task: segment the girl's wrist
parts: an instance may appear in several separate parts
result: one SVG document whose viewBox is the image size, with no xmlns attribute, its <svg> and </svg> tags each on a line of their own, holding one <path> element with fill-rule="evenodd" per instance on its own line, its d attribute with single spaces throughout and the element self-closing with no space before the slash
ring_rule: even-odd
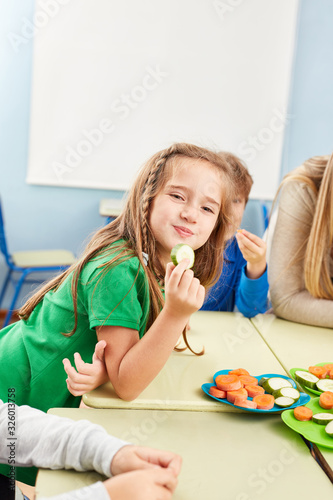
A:
<svg viewBox="0 0 333 500">
<path fill-rule="evenodd" d="M 245 270 L 246 276 L 250 279 L 257 279 L 261 277 L 264 273 L 266 270 L 267 265 L 266 261 L 258 263 L 255 264 L 247 262 L 247 264 Z"/>
</svg>

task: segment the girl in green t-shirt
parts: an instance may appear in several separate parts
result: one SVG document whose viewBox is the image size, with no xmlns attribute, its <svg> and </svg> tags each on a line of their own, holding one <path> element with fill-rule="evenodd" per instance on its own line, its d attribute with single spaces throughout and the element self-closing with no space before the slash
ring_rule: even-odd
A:
<svg viewBox="0 0 333 500">
<path fill-rule="evenodd" d="M 78 396 L 109 379 L 120 399 L 131 400 L 136 398 L 156 376 L 163 367 L 182 333 L 189 348 L 186 338 L 186 326 L 191 315 L 203 305 L 206 287 L 210 287 L 221 271 L 228 222 L 230 201 L 233 193 L 232 173 L 225 159 L 213 152 L 194 145 L 179 143 L 157 153 L 143 166 L 130 192 L 124 209 L 119 217 L 101 229 L 94 235 L 80 259 L 66 271 L 48 283 L 33 295 L 20 310 L 21 321 L 0 331 L 1 362 L 0 367 L 0 398 L 7 401 L 9 387 L 14 392 L 16 404 L 27 404 L 45 411 L 53 406 L 79 406 Z M 170 250 L 178 243 L 187 243 L 196 252 L 193 270 L 187 269 L 188 260 L 184 259 L 176 266 L 170 262 Z M 74 358 L 78 372 L 72 367 L 68 358 Z M 95 350 L 93 364 L 88 364 Z"/>
</svg>

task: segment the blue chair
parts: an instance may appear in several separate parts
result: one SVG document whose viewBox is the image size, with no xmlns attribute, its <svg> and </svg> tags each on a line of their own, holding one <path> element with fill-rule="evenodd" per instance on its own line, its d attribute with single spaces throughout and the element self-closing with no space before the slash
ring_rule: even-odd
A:
<svg viewBox="0 0 333 500">
<path fill-rule="evenodd" d="M 27 279 L 28 275 L 38 272 L 61 272 L 66 269 L 75 262 L 75 257 L 72 252 L 65 250 L 26 251 L 23 251 L 10 254 L 7 247 L 1 203 L 0 198 L 0 251 L 4 256 L 8 271 L 0 293 L 0 308 L 10 281 L 15 285 L 13 296 L 3 324 L 3 328 L 8 325 L 12 316 L 22 286 L 25 282 L 34 283 L 41 283 L 45 280 Z M 14 275 L 18 275 L 18 278 L 14 278 Z"/>
</svg>

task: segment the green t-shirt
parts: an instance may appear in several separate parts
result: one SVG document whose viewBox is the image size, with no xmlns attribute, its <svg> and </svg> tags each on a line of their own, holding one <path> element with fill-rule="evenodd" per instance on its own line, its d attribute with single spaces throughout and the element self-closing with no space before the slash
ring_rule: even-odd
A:
<svg viewBox="0 0 333 500">
<path fill-rule="evenodd" d="M 74 312 L 71 290 L 72 275 L 71 274 L 57 290 L 48 292 L 42 301 L 37 305 L 27 321 L 22 320 L 7 327 L 0 332 L 0 399 L 7 401 L 8 389 L 15 388 L 15 400 L 18 405 L 26 404 L 45 411 L 52 407 L 75 407 L 79 405 L 80 398 L 72 396 L 67 389 L 66 380 L 67 376 L 64 370 L 62 361 L 66 356 L 73 363 L 73 354 L 78 351 L 85 362 L 91 362 L 97 340 L 95 327 L 103 325 L 115 325 L 138 330 L 140 338 L 144 335 L 149 312 L 149 291 L 147 278 L 137 256 L 124 261 L 120 261 L 111 267 L 99 267 L 114 258 L 117 249 L 110 247 L 110 252 L 89 261 L 82 270 L 79 278 L 77 303 L 78 315 L 77 331 L 70 337 L 61 334 L 70 332 L 74 326 Z"/>
</svg>

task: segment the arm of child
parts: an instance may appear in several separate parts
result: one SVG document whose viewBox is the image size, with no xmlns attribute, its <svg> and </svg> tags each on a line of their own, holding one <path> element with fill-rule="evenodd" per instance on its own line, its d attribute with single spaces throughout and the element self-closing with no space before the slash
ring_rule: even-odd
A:
<svg viewBox="0 0 333 500">
<path fill-rule="evenodd" d="M 117 476 L 104 482 L 104 487 L 100 482 L 85 488 L 52 498 L 55 500 L 100 498 L 105 499 L 105 489 L 113 500 L 124 500 L 130 498 L 134 500 L 153 500 L 163 493 L 169 499 L 177 484 L 177 477 L 181 468 L 181 457 L 171 452 L 132 445 L 126 442 L 109 435 L 101 426 L 82 420 L 76 422 L 70 419 L 48 414 L 27 406 L 18 406 L 11 404 L 10 409 L 20 423 L 16 430 L 16 437 L 20 445 L 16 450 L 15 460 L 17 465 L 28 466 L 47 467 L 55 469 L 72 468 L 79 471 L 94 470 L 108 477 Z M 8 430 L 8 411 L 9 405 L 0 402 L 0 434 L 5 435 Z M 5 463 L 8 458 L 7 444 L 4 439 L 0 444 L 0 462 Z"/>
<path fill-rule="evenodd" d="M 98 387 L 109 380 L 104 360 L 104 351 L 107 343 L 103 340 L 96 344 L 92 362 L 92 364 L 84 362 L 78 352 L 74 354 L 75 369 L 67 358 L 63 359 L 64 368 L 68 376 L 66 381 L 69 392 L 75 396 L 80 396 Z"/>
<path fill-rule="evenodd" d="M 237 232 L 236 237 L 240 251 L 241 251 L 244 258 L 247 262 L 246 269 L 246 274 L 248 278 L 253 279 L 257 279 L 262 276 L 265 271 L 267 266 L 266 259 L 266 243 L 259 237 L 243 229 L 242 229 Z"/>
<path fill-rule="evenodd" d="M 116 392 L 120 398 L 127 400 L 133 400 L 144 390 L 160 371 L 165 364 L 178 340 L 192 313 L 199 309 L 203 304 L 205 293 L 204 287 L 200 284 L 199 280 L 195 278 L 192 270 L 186 270 L 189 259 L 185 259 L 175 267 L 171 262 L 167 265 L 165 281 L 165 304 L 161 312 L 153 324 L 139 342 L 139 333 L 135 330 L 117 326 L 102 326 L 97 331 L 98 340 L 106 340 L 107 345 L 105 349 L 105 361 L 109 377 Z"/>
</svg>

